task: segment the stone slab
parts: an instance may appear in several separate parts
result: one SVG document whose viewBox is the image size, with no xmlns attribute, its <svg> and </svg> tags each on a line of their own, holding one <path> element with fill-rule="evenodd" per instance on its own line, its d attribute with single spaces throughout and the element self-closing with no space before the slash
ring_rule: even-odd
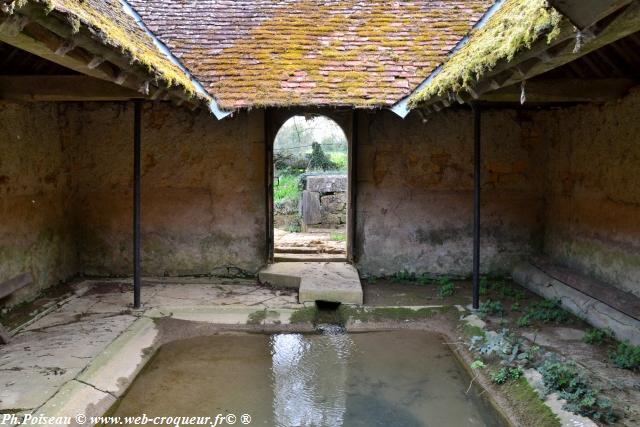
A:
<svg viewBox="0 0 640 427">
<path fill-rule="evenodd" d="M 320 301 L 335 302 L 346 304 L 363 304 L 363 293 L 358 272 L 353 266 L 344 262 L 284 262 L 272 264 L 258 274 L 261 282 L 277 286 L 290 287 L 299 287 L 299 303 Z"/>
<path fill-rule="evenodd" d="M 127 330 L 101 352 L 77 378 L 77 380 L 103 391 L 119 396 L 123 393 L 149 358 L 153 355 L 156 349 L 156 342 L 159 332 L 151 318 L 142 317 L 135 322 Z"/>
<path fill-rule="evenodd" d="M 306 179 L 306 190 L 321 193 L 327 193 L 346 192 L 348 186 L 347 175 L 319 175 L 317 176 L 308 176 Z"/>
<path fill-rule="evenodd" d="M 537 267 L 526 261 L 515 266 L 512 274 L 514 281 L 547 299 L 559 299 L 564 308 L 599 329 L 611 329 L 618 340 L 628 340 L 635 345 L 640 345 L 640 321 L 635 319 L 588 295 L 553 278 Z"/>
<path fill-rule="evenodd" d="M 67 383 L 44 405 L 34 415 L 42 415 L 45 417 L 70 417 L 70 423 L 62 425 L 75 426 L 85 425 L 82 420 L 90 420 L 91 417 L 101 416 L 116 402 L 116 398 L 112 395 L 76 380 L 72 380 Z M 46 424 L 40 423 L 37 425 L 45 427 L 54 426 L 58 427 L 62 424 Z M 86 421 L 86 425 L 91 425 L 90 421 Z M 29 420 L 23 424 L 30 425 Z"/>
<path fill-rule="evenodd" d="M 322 216 L 320 200 L 320 193 L 306 190 L 302 192 L 301 199 L 301 214 L 304 224 L 309 225 L 314 225 L 322 223 Z"/>
<path fill-rule="evenodd" d="M 248 323 L 252 314 L 261 309 L 254 307 L 238 307 L 216 306 L 195 306 L 191 307 L 179 306 L 168 306 L 149 310 L 145 315 L 151 318 L 169 318 L 188 321 L 229 325 L 243 325 Z"/>
<path fill-rule="evenodd" d="M 631 317 L 640 320 L 640 297 L 595 279 L 579 274 L 572 270 L 563 266 L 555 264 L 551 260 L 541 257 L 537 257 L 531 260 L 531 264 L 543 271 L 548 275 L 557 280 L 585 294 L 590 295 L 602 302 Z"/>
<path fill-rule="evenodd" d="M 23 332 L 14 337 L 9 345 L 0 347 L 0 412 L 18 409 L 34 409 L 40 407 L 58 391 L 64 384 L 73 379 L 114 340 L 137 319 L 126 314 L 105 318 L 88 319 L 84 318 L 75 322 L 34 331 Z"/>
</svg>

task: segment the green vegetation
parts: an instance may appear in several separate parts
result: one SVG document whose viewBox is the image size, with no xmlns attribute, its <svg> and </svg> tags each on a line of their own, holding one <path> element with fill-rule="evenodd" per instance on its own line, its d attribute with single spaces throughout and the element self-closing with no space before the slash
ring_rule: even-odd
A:
<svg viewBox="0 0 640 427">
<path fill-rule="evenodd" d="M 504 316 L 504 309 L 501 301 L 492 301 L 491 299 L 487 299 L 486 301 L 480 304 L 479 311 L 479 317 L 483 318 L 490 315 L 497 315 Z"/>
<path fill-rule="evenodd" d="M 609 352 L 609 359 L 615 366 L 619 368 L 640 371 L 640 346 L 634 346 L 627 341 L 618 344 L 617 347 Z"/>
<path fill-rule="evenodd" d="M 342 242 L 346 240 L 346 236 L 345 233 L 341 232 L 331 232 L 330 235 L 330 240 L 333 241 Z"/>
<path fill-rule="evenodd" d="M 479 369 L 483 369 L 486 366 L 482 360 L 478 359 L 471 363 L 470 367 L 475 370 Z"/>
<path fill-rule="evenodd" d="M 300 191 L 299 186 L 299 176 L 295 175 L 281 175 L 276 181 L 274 188 L 274 203 L 282 203 L 287 200 L 292 200 L 297 202 L 299 198 Z"/>
<path fill-rule="evenodd" d="M 455 287 L 452 281 L 445 277 L 438 280 L 439 285 L 438 286 L 438 294 L 439 296 L 444 298 L 445 297 L 452 296 L 455 292 Z"/>
<path fill-rule="evenodd" d="M 252 325 L 258 325 L 262 323 L 266 318 L 267 313 L 266 310 L 261 310 L 249 314 L 247 322 L 247 324 Z"/>
<path fill-rule="evenodd" d="M 519 379 L 523 374 L 523 370 L 519 367 L 504 367 L 499 370 L 491 374 L 491 381 L 497 384 L 503 384 L 509 381 L 514 381 Z"/>
<path fill-rule="evenodd" d="M 410 272 L 406 270 L 404 270 L 394 274 L 390 279 L 394 283 L 410 283 L 423 285 L 427 285 L 435 282 L 436 281 L 433 277 L 426 273 L 419 275 Z"/>
<path fill-rule="evenodd" d="M 517 408 L 517 412 L 524 418 L 531 421 L 524 424 L 539 427 L 560 427 L 561 424 L 558 418 L 544 402 L 540 398 L 535 390 L 532 388 L 524 377 L 522 377 L 512 382 L 508 382 L 503 385 L 504 396 Z"/>
<path fill-rule="evenodd" d="M 316 307 L 306 307 L 294 311 L 290 317 L 290 323 L 292 324 L 311 323 L 315 320 L 317 311 Z"/>
<path fill-rule="evenodd" d="M 312 142 L 312 151 L 309 156 L 309 160 L 307 168 L 308 171 L 316 171 L 320 170 L 324 171 L 335 170 L 337 169 L 337 165 L 333 163 L 329 157 L 325 153 L 320 144 L 316 142 Z"/>
<path fill-rule="evenodd" d="M 558 298 L 554 300 L 544 300 L 534 304 L 528 309 L 524 315 L 519 318 L 517 324 L 521 327 L 526 327 L 531 326 L 532 322 L 536 321 L 546 324 L 551 323 L 560 324 L 569 321 L 570 317 L 569 313 L 561 308 L 561 302 Z"/>
<path fill-rule="evenodd" d="M 595 345 L 602 345 L 604 341 L 608 336 L 606 332 L 595 328 L 591 328 L 584 332 L 583 341 L 588 344 Z"/>
<path fill-rule="evenodd" d="M 391 279 L 393 283 L 413 282 L 417 279 L 415 273 L 411 273 L 405 270 L 397 272 L 393 275 Z"/>
<path fill-rule="evenodd" d="M 523 291 L 514 287 L 503 278 L 490 278 L 484 275 L 480 280 L 480 295 L 486 295 L 491 294 L 505 298 L 512 298 L 517 301 L 521 301 L 525 295 Z"/>
<path fill-rule="evenodd" d="M 555 392 L 559 392 L 559 397 L 566 400 L 565 409 L 607 424 L 615 422 L 619 417 L 613 412 L 611 404 L 609 400 L 600 396 L 598 392 L 590 387 L 584 376 L 573 363 L 564 363 L 552 360 L 547 360 L 539 370 L 542 375 L 546 389 L 548 393 Z"/>
<path fill-rule="evenodd" d="M 335 169 L 339 171 L 347 171 L 348 167 L 348 156 L 346 152 L 336 151 L 326 151 L 327 154 L 332 163 L 335 165 Z"/>
</svg>

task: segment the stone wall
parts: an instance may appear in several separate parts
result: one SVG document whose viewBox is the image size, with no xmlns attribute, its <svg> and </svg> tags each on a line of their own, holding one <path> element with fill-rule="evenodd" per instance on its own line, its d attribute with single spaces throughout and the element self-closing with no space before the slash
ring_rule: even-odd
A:
<svg viewBox="0 0 640 427">
<path fill-rule="evenodd" d="M 347 210 L 348 176 L 345 174 L 341 175 L 333 174 L 331 175 L 307 175 L 303 180 L 304 189 L 301 194 L 300 209 L 300 213 L 303 229 L 312 228 L 345 228 L 347 219 Z"/>
<path fill-rule="evenodd" d="M 640 197 L 638 179 L 640 121 L 630 119 L 640 106 L 640 96 L 637 92 L 618 103 L 536 113 L 486 110 L 483 114 L 483 146 L 482 267 L 485 272 L 508 273 L 516 261 L 542 251 L 586 273 L 637 293 L 640 273 Z M 0 104 L 0 282 L 29 270 L 36 282 L 24 295 L 83 273 L 97 276 L 131 275 L 132 106 L 123 103 L 45 104 Z M 264 115 L 260 110 L 217 121 L 204 111 L 194 113 L 179 107 L 148 103 L 143 112 L 142 189 L 143 274 L 152 275 L 232 274 L 241 271 L 253 273 L 265 263 Z M 415 112 L 403 121 L 389 112 L 358 112 L 356 233 L 355 250 L 358 266 L 364 275 L 392 274 L 401 270 L 465 276 L 471 273 L 473 150 L 471 112 L 462 110 L 448 110 L 422 120 Z"/>
<path fill-rule="evenodd" d="M 640 91 L 636 91 L 621 100 L 602 106 L 584 106 L 558 111 L 540 113 L 536 122 L 537 127 L 545 131 L 545 136 L 550 142 L 547 165 L 547 202 L 545 219 L 546 227 L 544 246 L 545 253 L 573 268 L 640 296 Z"/>
<path fill-rule="evenodd" d="M 264 135 L 263 112 L 239 113 L 234 117 L 219 121 L 204 111 L 193 113 L 183 108 L 162 104 L 146 104 L 143 113 L 142 148 L 142 270 L 145 275 L 174 275 L 254 273 L 265 263 L 265 244 Z M 131 274 L 132 168 L 132 106 L 123 104 L 84 104 L 80 114 L 82 125 L 79 151 L 78 188 L 80 242 L 80 259 L 84 273 L 91 275 L 127 275 Z"/>
<path fill-rule="evenodd" d="M 356 251 L 360 273 L 374 275 L 390 274 L 402 270 L 440 274 L 467 276 L 472 272 L 473 176 L 473 137 L 471 112 L 450 110 L 428 116 L 425 124 L 415 112 L 403 121 L 389 112 L 360 114 L 359 143 L 357 147 L 358 168 L 357 185 Z M 482 268 L 484 272 L 509 272 L 515 261 L 541 250 L 543 233 L 543 175 L 544 143 L 534 130 L 530 117 L 510 111 L 488 111 L 483 114 L 483 147 Z"/>
<path fill-rule="evenodd" d="M 65 106 L 51 103 L 29 104 L 0 103 L 0 283 L 24 273 L 31 273 L 33 284 L 16 292 L 6 302 L 11 304 L 33 297 L 39 290 L 69 279 L 79 272 L 73 210 L 73 163 L 74 157 L 73 140 L 77 127 L 68 121 Z"/>
</svg>

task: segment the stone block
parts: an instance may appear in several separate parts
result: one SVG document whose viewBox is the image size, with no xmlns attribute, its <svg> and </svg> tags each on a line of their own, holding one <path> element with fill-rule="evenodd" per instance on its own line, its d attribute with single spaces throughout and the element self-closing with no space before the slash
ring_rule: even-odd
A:
<svg viewBox="0 0 640 427">
<path fill-rule="evenodd" d="M 306 190 L 302 192 L 301 208 L 301 212 L 304 224 L 309 225 L 316 225 L 322 223 L 322 217 L 320 199 L 320 193 Z"/>
<path fill-rule="evenodd" d="M 343 192 L 330 195 L 322 196 L 320 198 L 320 202 L 323 209 L 333 213 L 338 213 L 344 211 L 346 208 L 346 193 Z"/>
<path fill-rule="evenodd" d="M 348 187 L 347 175 L 319 175 L 317 176 L 308 176 L 306 179 L 306 190 L 315 192 L 324 193 L 346 192 Z"/>
</svg>

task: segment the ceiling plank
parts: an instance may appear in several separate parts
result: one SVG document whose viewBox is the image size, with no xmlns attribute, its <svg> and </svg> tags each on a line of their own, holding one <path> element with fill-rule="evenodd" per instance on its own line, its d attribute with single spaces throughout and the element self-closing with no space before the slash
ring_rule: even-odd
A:
<svg viewBox="0 0 640 427">
<path fill-rule="evenodd" d="M 57 76 L 36 75 L 30 76 L 0 76 L 0 99 L 14 101 L 124 101 L 134 99 L 145 98 L 142 94 L 106 81 L 83 75 Z"/>
<path fill-rule="evenodd" d="M 617 99 L 625 95 L 633 87 L 640 83 L 633 79 L 602 78 L 604 79 L 560 79 L 528 80 L 525 87 L 526 103 L 542 103 L 546 104 L 553 103 L 598 102 L 605 102 Z M 479 98 L 480 101 L 493 102 L 520 102 L 521 86 L 517 84 L 494 91 L 486 93 Z"/>
</svg>

